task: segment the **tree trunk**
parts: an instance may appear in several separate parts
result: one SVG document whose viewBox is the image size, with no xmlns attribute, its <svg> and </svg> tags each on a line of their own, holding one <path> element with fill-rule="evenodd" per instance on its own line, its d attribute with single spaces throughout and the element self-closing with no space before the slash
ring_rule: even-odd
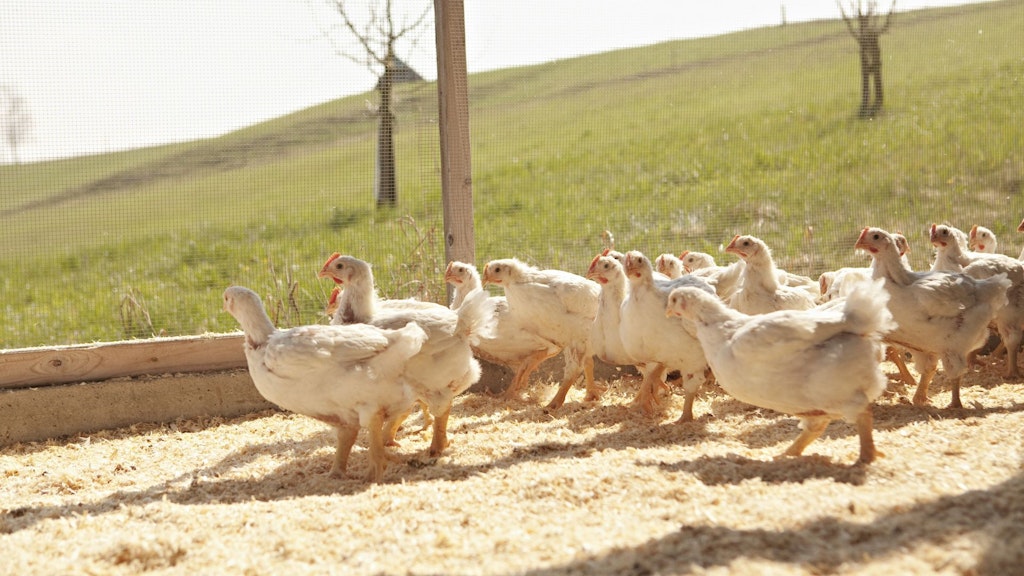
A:
<svg viewBox="0 0 1024 576">
<path fill-rule="evenodd" d="M 865 47 L 861 45 L 860 55 L 861 69 L 861 101 L 858 113 L 859 118 L 865 118 L 870 116 L 871 104 L 871 79 L 869 58 Z"/>
<path fill-rule="evenodd" d="M 883 89 L 881 53 L 877 36 L 872 48 L 872 70 L 874 77 L 874 101 L 870 113 L 872 117 L 881 112 L 884 104 L 884 93 Z"/>
<path fill-rule="evenodd" d="M 395 117 L 392 111 L 392 93 L 394 74 L 392 61 L 390 58 L 379 83 L 380 100 L 375 182 L 375 192 L 376 204 L 378 208 L 395 206 L 397 202 L 396 171 L 394 145 L 394 133 Z"/>
</svg>

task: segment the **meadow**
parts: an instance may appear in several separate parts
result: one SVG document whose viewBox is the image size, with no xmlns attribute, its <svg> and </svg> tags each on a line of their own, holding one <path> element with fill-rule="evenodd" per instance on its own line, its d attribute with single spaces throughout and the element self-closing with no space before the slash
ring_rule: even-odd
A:
<svg viewBox="0 0 1024 576">
<path fill-rule="evenodd" d="M 601 231 L 612 230 L 619 249 L 639 249 L 651 255 L 697 249 L 715 254 L 736 233 L 752 233 L 768 241 L 782 267 L 815 277 L 828 268 L 866 263 L 851 246 L 865 224 L 902 231 L 910 237 L 914 267 L 927 267 L 930 250 L 922 234 L 932 222 L 987 225 L 999 235 L 1003 251 L 1017 256 L 1022 242 L 1014 232 L 1024 210 L 1024 42 L 1024 1 L 1005 1 L 900 14 L 883 40 L 886 112 L 871 122 L 857 119 L 859 74 L 856 45 L 839 20 L 777 26 L 702 39 L 684 40 L 470 76 L 470 87 L 476 263 L 513 255 L 536 265 L 580 272 L 602 246 Z M 394 209 L 374 209 L 372 164 L 376 122 L 366 108 L 374 93 L 344 98 L 216 138 L 145 149 L 32 164 L 0 166 L 0 284 L 4 296 L 0 348 L 234 331 L 234 320 L 220 311 L 220 293 L 232 283 L 260 291 L 280 325 L 325 321 L 321 311 L 330 286 L 314 277 L 323 260 L 336 250 L 372 261 L 383 295 L 445 301 L 436 85 L 424 82 L 399 88 L 399 203 Z"/>
</svg>

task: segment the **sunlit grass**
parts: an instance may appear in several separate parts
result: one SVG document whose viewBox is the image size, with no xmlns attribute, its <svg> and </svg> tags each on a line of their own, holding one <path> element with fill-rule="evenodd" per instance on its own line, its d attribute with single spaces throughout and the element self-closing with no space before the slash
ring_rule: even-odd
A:
<svg viewBox="0 0 1024 576">
<path fill-rule="evenodd" d="M 781 265 L 812 277 L 827 268 L 866 263 L 851 247 L 861 227 L 871 224 L 908 233 L 915 267 L 925 267 L 930 253 L 922 234 L 933 220 L 966 228 L 977 222 L 993 228 L 1008 253 L 1018 254 L 1015 226 L 1024 212 L 1024 41 L 1024 2 L 1008 1 L 903 14 L 883 40 L 886 113 L 870 122 L 855 119 L 859 96 L 856 48 L 840 22 L 814 22 L 669 43 L 472 76 L 470 84 L 476 262 L 513 255 L 537 265 L 580 272 L 601 245 L 601 231 L 613 230 L 619 247 L 652 253 L 700 250 L 715 253 L 736 233 L 752 233 L 767 240 Z M 0 246 L 0 282 L 4 296 L 0 348 L 84 342 L 163 334 L 177 335 L 236 329 L 234 321 L 219 309 L 224 286 L 241 283 L 260 291 L 282 324 L 319 322 L 330 284 L 314 277 L 325 257 L 338 250 L 372 261 L 382 294 L 444 301 L 444 255 L 435 85 L 422 84 L 399 89 L 399 206 L 375 210 L 372 194 L 376 123 L 364 106 L 373 93 L 342 99 L 214 139 L 129 152 L 29 165 L 0 167 Z"/>
</svg>

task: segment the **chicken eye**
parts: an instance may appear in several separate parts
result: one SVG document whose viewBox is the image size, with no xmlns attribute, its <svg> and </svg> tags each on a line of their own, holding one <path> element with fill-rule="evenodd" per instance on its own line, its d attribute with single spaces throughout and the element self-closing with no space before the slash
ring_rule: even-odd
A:
<svg viewBox="0 0 1024 576">
<path fill-rule="evenodd" d="M 878 235 L 877 233 L 873 235 L 873 239 L 876 240 L 880 240 L 881 237 L 879 233 Z"/>
</svg>

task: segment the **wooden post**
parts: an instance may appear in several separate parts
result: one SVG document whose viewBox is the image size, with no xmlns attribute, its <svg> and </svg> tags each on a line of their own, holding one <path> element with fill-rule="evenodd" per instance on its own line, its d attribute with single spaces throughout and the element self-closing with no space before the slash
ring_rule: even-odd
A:
<svg viewBox="0 0 1024 576">
<path fill-rule="evenodd" d="M 475 243 L 474 239 L 467 72 L 466 67 L 464 8 L 463 0 L 434 0 L 437 62 L 442 193 L 446 261 L 457 260 L 475 264 Z"/>
</svg>

